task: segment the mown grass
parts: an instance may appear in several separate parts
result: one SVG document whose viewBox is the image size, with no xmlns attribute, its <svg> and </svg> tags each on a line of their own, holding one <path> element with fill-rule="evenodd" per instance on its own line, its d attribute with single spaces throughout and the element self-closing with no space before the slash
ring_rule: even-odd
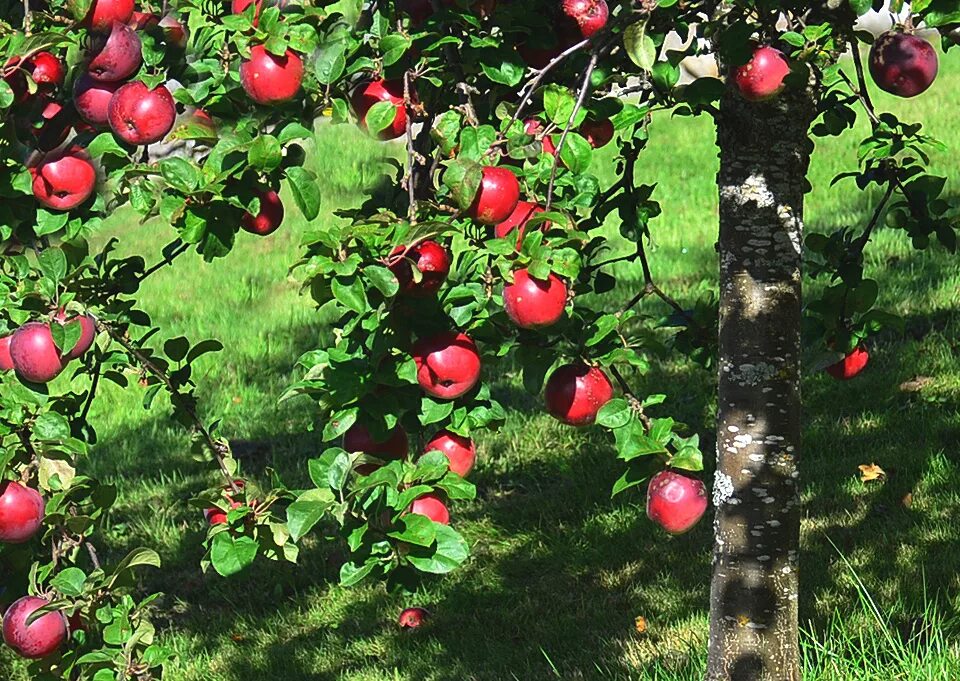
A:
<svg viewBox="0 0 960 681">
<path fill-rule="evenodd" d="M 675 681 L 703 678 L 711 533 L 708 521 L 684 537 L 666 538 L 646 521 L 640 491 L 610 500 L 609 489 L 620 472 L 610 444 L 599 433 L 563 428 L 542 412 L 538 397 L 525 394 L 512 371 L 496 379 L 496 395 L 510 411 L 504 431 L 481 438 L 477 501 L 455 506 L 455 521 L 474 548 L 468 566 L 408 599 L 389 595 L 376 585 L 340 589 L 327 549 L 308 543 L 300 566 L 261 564 L 230 581 L 198 572 L 203 521 L 184 501 L 217 481 L 209 464 L 192 460 L 185 434 L 169 422 L 166 404 L 144 412 L 139 389 L 107 389 L 92 413 L 101 437 L 87 466 L 93 474 L 116 483 L 122 492 L 107 541 L 110 554 L 141 543 L 159 550 L 166 567 L 146 578 L 144 588 L 165 591 L 160 613 L 162 634 L 180 655 L 168 677 L 177 681 L 251 681 L 265 679 L 433 680 L 652 679 Z M 956 447 L 960 436 L 960 267 L 939 247 L 916 253 L 900 233 L 880 230 L 868 253 L 868 272 L 882 283 L 881 305 L 906 317 L 906 334 L 887 333 L 873 341 L 871 365 L 863 377 L 843 385 L 815 373 L 805 377 L 804 505 L 802 583 L 805 679 L 874 681 L 960 678 L 957 642 L 960 470 Z M 198 379 L 204 412 L 219 415 L 247 474 L 257 476 L 274 467 L 293 485 L 305 480 L 305 461 L 320 451 L 319 439 L 307 430 L 316 417 L 308 401 L 277 402 L 299 354 L 316 346 L 326 327 L 286 269 L 297 257 L 304 224 L 293 214 L 280 233 L 265 241 L 242 235 L 233 256 L 207 266 L 191 255 L 151 279 L 141 301 L 166 334 L 222 339 L 227 350 L 201 361 Z M 640 180 L 655 183 L 665 214 L 655 222 L 652 264 L 659 283 L 683 301 L 716 288 L 716 152 L 711 121 L 661 117 L 639 168 Z M 833 175 L 856 164 L 857 133 L 818 143 L 807 210 L 808 230 L 822 232 L 867 221 L 875 200 L 847 184 L 828 186 Z M 384 149 L 344 128 L 323 130 L 314 159 L 325 187 L 325 222 L 335 207 L 351 204 L 376 175 L 376 155 Z M 711 449 L 715 376 L 680 357 L 671 357 L 638 379 L 644 390 L 671 395 L 663 410 L 692 425 Z M 930 133 L 960 149 L 960 112 L 950 104 L 960 83 L 960 70 L 948 68 L 929 95 L 905 103 L 879 98 L 880 105 L 926 123 Z M 160 224 L 135 225 L 124 214 L 111 225 L 129 252 L 155 253 L 173 235 Z M 401 606 L 421 604 L 433 611 L 432 626 L 411 636 L 393 624 Z M 637 266 L 621 265 L 614 300 L 625 299 L 641 279 Z M 876 462 L 889 473 L 882 483 L 860 483 L 857 465 Z M 960 178 L 956 151 L 934 157 L 934 171 Z M 919 393 L 903 391 L 902 382 L 927 376 Z M 640 634 L 634 620 L 643 616 L 648 628 Z M 26 678 L 14 663 L 12 679 Z M 947 191 L 960 193 L 955 179 Z"/>
</svg>

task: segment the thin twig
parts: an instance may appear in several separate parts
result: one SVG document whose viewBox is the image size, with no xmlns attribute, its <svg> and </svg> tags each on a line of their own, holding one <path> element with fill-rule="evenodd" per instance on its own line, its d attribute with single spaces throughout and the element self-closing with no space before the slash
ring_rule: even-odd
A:
<svg viewBox="0 0 960 681">
<path fill-rule="evenodd" d="M 175 259 L 189 250 L 190 244 L 186 243 L 182 243 L 160 261 L 143 272 L 136 280 L 138 285 L 142 283 L 147 278 L 164 267 L 172 264 Z"/>
<path fill-rule="evenodd" d="M 84 406 L 80 415 L 80 422 L 86 422 L 90 410 L 94 399 L 96 395 L 101 374 L 102 362 L 98 359 L 94 368 L 92 382 Z"/>
<path fill-rule="evenodd" d="M 552 203 L 556 178 L 560 162 L 561 154 L 568 135 L 578 114 L 584 103 L 587 95 L 591 88 L 591 78 L 597 64 L 599 56 L 598 51 L 594 49 L 584 75 L 578 98 L 565 126 L 556 150 L 554 162 L 551 173 L 545 206 L 545 210 L 549 211 Z"/>
<path fill-rule="evenodd" d="M 412 124 L 413 110 L 410 92 L 410 70 L 404 72 L 404 103 L 406 116 L 405 120 L 408 165 L 405 180 L 408 191 L 408 218 L 412 226 L 417 222 L 417 207 L 416 190 L 414 178 L 414 169 L 417 162 L 417 154 L 414 147 L 414 140 L 412 130 Z"/>
</svg>

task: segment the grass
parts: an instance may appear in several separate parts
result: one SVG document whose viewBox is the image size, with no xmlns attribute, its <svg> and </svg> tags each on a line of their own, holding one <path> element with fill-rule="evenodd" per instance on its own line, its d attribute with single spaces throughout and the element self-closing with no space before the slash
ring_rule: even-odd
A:
<svg viewBox="0 0 960 681">
<path fill-rule="evenodd" d="M 608 491 L 619 473 L 611 445 L 599 433 L 566 429 L 550 419 L 509 370 L 496 379 L 496 394 L 510 412 L 503 432 L 481 438 L 477 501 L 455 506 L 455 521 L 474 548 L 468 566 L 408 599 L 388 595 L 377 585 L 340 589 L 327 548 L 308 544 L 300 566 L 260 564 L 231 581 L 198 572 L 203 521 L 184 501 L 217 481 L 210 464 L 192 460 L 186 436 L 168 420 L 165 403 L 144 412 L 138 389 L 107 389 L 92 413 L 101 438 L 85 468 L 121 489 L 105 550 L 114 557 L 135 544 L 158 549 L 166 568 L 147 576 L 143 588 L 161 590 L 160 631 L 180 655 L 167 677 L 176 681 L 383 680 L 699 679 L 703 676 L 710 555 L 710 523 L 680 537 L 666 538 L 646 520 L 640 491 L 610 500 Z M 815 373 L 805 378 L 802 606 L 805 679 L 877 681 L 960 678 L 956 630 L 960 585 L 955 556 L 960 555 L 960 463 L 956 451 L 960 429 L 960 266 L 940 248 L 916 253 L 900 233 L 880 230 L 868 254 L 868 271 L 882 283 L 882 306 L 907 317 L 907 332 L 878 337 L 866 375 L 843 385 Z M 307 430 L 316 418 L 308 401 L 277 402 L 300 352 L 316 347 L 326 327 L 286 269 L 297 257 L 302 223 L 292 215 L 279 233 L 265 241 L 242 235 L 232 257 L 206 266 L 192 255 L 148 281 L 141 302 L 167 334 L 220 338 L 227 350 L 200 363 L 201 405 L 220 416 L 246 471 L 255 477 L 274 467 L 293 485 L 305 481 L 305 460 L 319 452 L 318 439 Z M 652 266 L 661 285 L 685 301 L 716 288 L 716 153 L 710 121 L 661 117 L 639 168 L 642 181 L 655 183 L 665 214 L 656 220 Z M 818 141 L 807 211 L 808 230 L 825 232 L 845 224 L 865 224 L 874 200 L 845 184 L 829 187 L 833 175 L 856 164 L 857 132 L 838 140 Z M 314 158 L 323 181 L 326 213 L 354 202 L 376 174 L 378 146 L 345 128 L 323 130 Z M 671 395 L 663 409 L 691 425 L 711 447 L 716 376 L 679 358 L 670 358 L 639 379 L 643 389 Z M 879 98 L 880 105 L 926 123 L 929 132 L 960 150 L 960 112 L 950 104 L 960 84 L 960 69 L 946 69 L 930 94 L 906 103 Z M 129 252 L 155 253 L 172 235 L 163 225 L 133 225 L 122 215 L 111 224 Z M 401 606 L 423 604 L 433 612 L 433 625 L 413 635 L 398 631 L 393 622 Z M 637 267 L 622 265 L 615 300 L 624 300 L 642 278 Z M 935 172 L 960 178 L 960 159 L 955 152 L 934 157 Z M 884 482 L 861 484 L 857 466 L 876 462 L 889 473 Z M 901 391 L 903 381 L 928 376 L 920 392 Z M 20 667 L 0 653 L 13 681 L 26 679 Z M 649 623 L 643 634 L 634 625 L 640 615 Z"/>
</svg>

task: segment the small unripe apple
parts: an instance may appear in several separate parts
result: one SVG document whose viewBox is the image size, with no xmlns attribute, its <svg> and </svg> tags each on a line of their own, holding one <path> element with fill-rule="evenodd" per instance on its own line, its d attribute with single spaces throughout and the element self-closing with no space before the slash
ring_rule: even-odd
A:
<svg viewBox="0 0 960 681">
<path fill-rule="evenodd" d="M 70 151 L 63 151 L 47 155 L 36 167 L 29 169 L 33 178 L 32 189 L 35 197 L 43 206 L 58 211 L 69 211 L 84 203 L 93 193 L 96 183 L 96 172 L 90 161 L 79 153 Z"/>
<path fill-rule="evenodd" d="M 606 119 L 598 121 L 593 119 L 586 119 L 580 127 L 580 133 L 591 145 L 595 149 L 601 148 L 607 145 L 614 138 L 615 130 L 612 120 Z"/>
<path fill-rule="evenodd" d="M 14 368 L 13 361 L 10 352 L 10 343 L 12 339 L 12 334 L 7 336 L 0 338 L 0 372 L 10 371 Z"/>
<path fill-rule="evenodd" d="M 40 529 L 45 513 L 45 504 L 41 495 L 35 490 L 15 481 L 1 481 L 0 486 L 0 543 L 19 544 L 27 542 L 35 536 Z"/>
<path fill-rule="evenodd" d="M 240 78 L 242 87 L 250 98 L 259 104 L 270 105 L 282 103 L 292 100 L 300 89 L 303 77 L 303 64 L 301 58 L 289 48 L 283 56 L 277 56 L 270 53 L 261 45 L 255 45 L 251 50 L 250 58 L 243 61 L 240 67 Z"/>
<path fill-rule="evenodd" d="M 25 68 L 29 71 L 34 82 L 41 86 L 49 86 L 56 87 L 63 84 L 65 77 L 65 67 L 62 61 L 50 52 L 43 51 L 35 54 L 25 63 Z"/>
<path fill-rule="evenodd" d="M 424 448 L 424 453 L 432 451 L 438 451 L 444 454 L 450 462 L 450 470 L 462 477 L 466 477 L 474 467 L 476 460 L 476 447 L 474 441 L 470 438 L 461 436 L 444 429 L 434 435 Z"/>
<path fill-rule="evenodd" d="M 530 276 L 529 271 L 525 268 L 514 271 L 514 281 L 504 286 L 503 296 L 506 313 L 517 326 L 527 329 L 537 329 L 552 326 L 562 318 L 566 306 L 568 291 L 563 281 L 551 272 L 547 280 L 541 280 Z"/>
<path fill-rule="evenodd" d="M 148 145 L 162 140 L 171 130 L 176 118 L 176 108 L 171 94 L 165 86 L 160 85 L 151 90 L 146 84 L 140 81 L 134 81 L 125 84 L 116 91 L 110 101 L 109 110 L 109 123 L 114 133 L 129 144 L 138 145 Z"/>
<path fill-rule="evenodd" d="M 481 224 L 494 225 L 508 219 L 516 208 L 520 198 L 520 187 L 516 175 L 507 168 L 500 167 L 484 166 L 482 172 L 482 180 L 475 198 L 468 211 L 469 216 Z"/>
<path fill-rule="evenodd" d="M 517 230 L 517 250 L 521 247 L 527 226 L 530 220 L 540 213 L 546 212 L 543 207 L 533 203 L 525 201 L 519 201 L 516 208 L 507 219 L 502 222 L 497 224 L 494 229 L 496 237 L 501 238 L 505 238 L 511 231 Z M 540 229 L 547 229 L 550 224 L 545 222 L 540 225 Z"/>
<path fill-rule="evenodd" d="M 577 23 L 583 38 L 589 38 L 606 25 L 609 15 L 609 9 L 605 0 L 564 0 L 562 7 L 564 14 Z"/>
<path fill-rule="evenodd" d="M 926 91 L 933 84 L 938 72 L 938 58 L 934 47 L 927 41 L 915 35 L 892 31 L 883 34 L 875 41 L 871 49 L 869 59 L 869 68 L 872 78 L 881 89 L 901 97 L 914 97 Z"/>
<path fill-rule="evenodd" d="M 92 30 L 103 32 L 110 30 L 114 22 L 127 23 L 131 20 L 134 10 L 134 0 L 93 0 L 89 11 L 84 21 L 85 25 Z"/>
<path fill-rule="evenodd" d="M 16 373 L 26 380 L 35 383 L 46 383 L 57 377 L 63 371 L 64 363 L 54 341 L 48 324 L 39 322 L 29 322 L 18 329 L 13 335 L 10 346 L 10 352 Z"/>
<path fill-rule="evenodd" d="M 91 78 L 103 82 L 114 82 L 126 79 L 137 71 L 142 64 L 141 42 L 135 30 L 126 24 L 115 22 L 108 36 L 96 38 L 90 55 L 87 71 Z"/>
<path fill-rule="evenodd" d="M 550 135 L 545 135 L 541 136 L 543 129 L 542 123 L 536 119 L 528 119 L 525 123 L 525 133 L 539 138 L 541 142 L 543 152 L 556 157 L 557 153 L 556 147 Z"/>
<path fill-rule="evenodd" d="M 109 106 L 113 95 L 124 83 L 118 83 L 98 82 L 85 73 L 75 80 L 73 99 L 75 107 L 79 116 L 85 121 L 93 126 L 102 127 L 109 123 Z"/>
<path fill-rule="evenodd" d="M 277 192 L 271 189 L 258 189 L 256 192 L 260 202 L 260 209 L 256 217 L 246 211 L 241 220 L 241 226 L 245 231 L 262 236 L 266 236 L 276 231 L 282 223 L 284 216 L 284 208 Z"/>
<path fill-rule="evenodd" d="M 397 278 L 400 285 L 399 294 L 417 297 L 428 297 L 436 294 L 449 274 L 452 261 L 447 250 L 435 241 L 426 240 L 409 249 L 403 257 L 397 257 L 405 251 L 404 246 L 398 246 L 390 256 L 399 258 L 388 267 Z M 413 270 L 414 263 L 420 273 L 420 281 L 415 281 Z"/>
<path fill-rule="evenodd" d="M 562 422 L 574 426 L 583 426 L 593 424 L 600 409 L 613 398 L 613 387 L 607 375 L 598 367 L 591 367 L 581 363 L 563 365 L 556 369 L 547 381 L 545 392 L 545 399 L 547 410 L 550 414 Z"/>
<path fill-rule="evenodd" d="M 429 612 L 421 607 L 411 607 L 403 610 L 398 619 L 398 623 L 401 628 L 417 628 L 423 625 L 429 617 Z"/>
<path fill-rule="evenodd" d="M 66 618 L 58 611 L 53 611 L 43 614 L 28 625 L 27 619 L 37 610 L 49 604 L 48 600 L 38 597 L 26 596 L 13 603 L 4 615 L 2 628 L 4 642 L 20 656 L 29 659 L 42 659 L 56 652 L 65 641 L 67 636 Z"/>
<path fill-rule="evenodd" d="M 751 60 L 745 65 L 735 68 L 733 73 L 734 81 L 740 93 L 745 100 L 757 102 L 767 100 L 777 96 L 786 87 L 785 80 L 790 72 L 790 66 L 782 52 L 770 46 L 761 46 L 755 50 Z"/>
<path fill-rule="evenodd" d="M 79 339 L 71 350 L 63 355 L 64 362 L 80 358 L 88 351 L 93 344 L 96 336 L 96 326 L 94 318 L 88 314 L 79 315 L 67 319 L 65 310 L 60 309 L 54 319 L 62 325 L 79 322 L 81 331 Z"/>
<path fill-rule="evenodd" d="M 648 518 L 659 525 L 670 534 L 681 534 L 691 529 L 705 513 L 708 503 L 705 485 L 701 480 L 673 470 L 664 470 L 656 474 L 650 481 L 648 488 L 646 510 Z"/>
<path fill-rule="evenodd" d="M 411 505 L 409 511 L 410 513 L 424 516 L 435 522 L 449 526 L 450 516 L 449 511 L 446 505 L 436 493 L 428 493 L 417 498 Z"/>
<path fill-rule="evenodd" d="M 414 344 L 411 353 L 416 363 L 418 383 L 427 394 L 439 399 L 455 399 L 464 395 L 474 387 L 479 379 L 481 366 L 479 351 L 475 344 L 467 335 L 454 331 L 449 331 L 421 339 Z"/>
<path fill-rule="evenodd" d="M 372 107 L 379 102 L 387 102 L 393 105 L 394 115 L 390 125 L 377 133 L 377 139 L 388 140 L 396 139 L 406 134 L 407 113 L 404 101 L 404 84 L 402 80 L 386 80 L 378 79 L 360 86 L 355 90 L 351 98 L 351 102 L 361 128 L 367 131 L 367 115 Z"/>
<path fill-rule="evenodd" d="M 385 460 L 401 460 L 407 457 L 409 449 L 409 443 L 407 434 L 403 428 L 398 426 L 392 430 L 386 439 L 381 441 L 375 440 L 367 426 L 357 423 L 346 432 L 343 439 L 343 449 L 349 452 L 359 452 Z"/>
<path fill-rule="evenodd" d="M 869 354 L 865 347 L 859 345 L 849 353 L 840 361 L 827 367 L 826 370 L 830 375 L 839 380 L 849 380 L 860 374 L 867 365 L 869 358 Z"/>
</svg>

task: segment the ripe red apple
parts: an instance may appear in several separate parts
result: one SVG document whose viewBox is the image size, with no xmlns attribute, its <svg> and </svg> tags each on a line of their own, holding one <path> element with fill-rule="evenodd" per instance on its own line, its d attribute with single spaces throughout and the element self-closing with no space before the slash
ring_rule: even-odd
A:
<svg viewBox="0 0 960 681">
<path fill-rule="evenodd" d="M 525 123 L 525 133 L 539 138 L 541 142 L 543 152 L 552 155 L 556 158 L 557 152 L 556 146 L 549 135 L 540 136 L 544 128 L 541 122 L 536 119 L 528 119 Z"/>
<path fill-rule="evenodd" d="M 681 534 L 691 529 L 705 513 L 708 503 L 705 485 L 701 480 L 673 470 L 664 470 L 656 474 L 651 480 L 648 487 L 646 508 L 648 518 L 659 525 L 670 534 Z"/>
<path fill-rule="evenodd" d="M 503 296 L 506 313 L 517 326 L 527 329 L 537 329 L 552 326 L 562 318 L 566 306 L 568 291 L 563 281 L 552 272 L 546 281 L 531 277 L 527 268 L 522 268 L 513 272 L 514 281 L 504 286 Z"/>
<path fill-rule="evenodd" d="M 115 22 L 108 36 L 100 36 L 95 39 L 89 58 L 87 71 L 91 78 L 98 81 L 114 82 L 126 79 L 137 71 L 142 63 L 141 42 L 135 30 L 126 24 Z"/>
<path fill-rule="evenodd" d="M 545 390 L 545 398 L 547 411 L 560 421 L 569 425 L 583 426 L 593 424 L 599 411 L 613 396 L 613 387 L 607 375 L 598 367 L 591 367 L 581 363 L 562 365 L 555 370 L 548 380 Z"/>
<path fill-rule="evenodd" d="M 246 211 L 241 220 L 241 226 L 245 231 L 262 236 L 270 235 L 278 229 L 284 219 L 284 209 L 277 192 L 268 188 L 255 190 L 260 201 L 260 209 L 256 217 Z"/>
<path fill-rule="evenodd" d="M 436 493 L 428 493 L 417 498 L 411 505 L 409 511 L 410 513 L 424 516 L 439 524 L 449 525 L 450 515 L 446 505 Z"/>
<path fill-rule="evenodd" d="M 411 607 L 403 610 L 398 619 L 398 623 L 401 628 L 417 628 L 423 625 L 429 617 L 429 612 L 421 607 Z"/>
<path fill-rule="evenodd" d="M 519 201 L 516 208 L 507 219 L 495 226 L 495 235 L 499 238 L 506 237 L 512 230 L 517 230 L 517 249 L 519 250 L 522 244 L 528 222 L 538 214 L 546 211 L 543 207 L 533 203 L 525 201 Z M 550 223 L 542 223 L 540 229 L 547 229 Z"/>
<path fill-rule="evenodd" d="M 12 544 L 19 544 L 27 542 L 35 536 L 39 530 L 45 514 L 45 504 L 41 495 L 35 490 L 15 481 L 1 481 L 0 486 L 0 542 Z"/>
<path fill-rule="evenodd" d="M 162 140 L 172 128 L 176 117 L 176 110 L 174 101 L 168 89 L 163 84 L 151 90 L 142 81 L 135 81 L 124 84 L 116 91 L 110 101 L 109 110 L 109 120 L 113 133 L 128 143 L 135 145 L 147 145 Z"/>
<path fill-rule="evenodd" d="M 232 0 L 231 5 L 231 10 L 232 14 L 242 14 L 251 5 L 255 5 L 253 20 L 253 26 L 259 26 L 259 19 L 263 4 L 263 0 Z"/>
<path fill-rule="evenodd" d="M 81 331 L 79 339 L 71 350 L 63 355 L 64 363 L 82 357 L 90 348 L 95 340 L 96 332 L 96 326 L 94 318 L 88 314 L 73 316 L 67 320 L 65 310 L 60 309 L 55 317 L 55 321 L 63 325 L 79 322 Z"/>
<path fill-rule="evenodd" d="M 439 451 L 445 455 L 450 463 L 450 470 L 462 477 L 466 477 L 474 467 L 476 460 L 476 446 L 472 439 L 461 436 L 444 429 L 434 435 L 424 448 L 424 453 L 432 451 Z"/>
<path fill-rule="evenodd" d="M 48 324 L 39 322 L 29 322 L 17 330 L 13 335 L 10 346 L 10 352 L 16 373 L 26 380 L 35 383 L 46 383 L 57 377 L 63 371 L 64 363 L 54 341 Z"/>
<path fill-rule="evenodd" d="M 370 109 L 379 102 L 390 102 L 394 107 L 395 112 L 392 122 L 384 129 L 377 133 L 377 139 L 388 140 L 396 139 L 406 134 L 407 112 L 404 103 L 404 84 L 402 80 L 379 80 L 372 81 L 358 87 L 354 92 L 351 98 L 352 105 L 360 126 L 364 130 L 368 129 L 366 118 Z"/>
<path fill-rule="evenodd" d="M 303 64 L 301 58 L 289 48 L 284 55 L 279 57 L 270 53 L 261 45 L 256 45 L 251 50 L 250 58 L 243 61 L 240 67 L 240 79 L 243 88 L 251 99 L 260 104 L 271 105 L 290 101 L 300 89 L 303 77 Z"/>
<path fill-rule="evenodd" d="M 47 612 L 27 625 L 27 620 L 35 611 L 49 604 L 46 598 L 26 596 L 14 602 L 4 614 L 2 628 L 4 642 L 20 656 L 29 659 L 41 659 L 54 653 L 65 642 L 67 635 L 66 618 L 58 611 Z"/>
<path fill-rule="evenodd" d="M 562 7 L 565 14 L 576 22 L 583 38 L 589 38 L 606 25 L 609 15 L 608 5 L 605 0 L 564 0 Z"/>
<path fill-rule="evenodd" d="M 606 119 L 599 121 L 587 118 L 580 127 L 580 133 L 591 145 L 595 149 L 604 147 L 614 138 L 615 130 L 612 120 Z"/>
<path fill-rule="evenodd" d="M 398 425 L 385 440 L 379 441 L 375 440 L 368 428 L 361 424 L 357 423 L 346 432 L 343 439 L 343 449 L 349 452 L 359 452 L 387 460 L 401 460 L 407 457 L 409 447 L 408 436 L 404 429 Z"/>
<path fill-rule="evenodd" d="M 116 83 L 98 82 L 85 73 L 78 77 L 75 83 L 73 96 L 75 109 L 82 119 L 91 125 L 100 127 L 105 126 L 109 123 L 109 105 L 113 95 L 124 83 Z"/>
<path fill-rule="evenodd" d="M 228 516 L 227 512 L 220 508 L 216 507 L 205 508 L 203 513 L 206 520 L 211 526 L 228 523 Z M 234 500 L 231 494 L 232 490 L 230 485 L 224 485 L 224 496 L 230 503 L 230 508 L 235 509 L 240 507 L 244 504 Z M 233 481 L 235 486 L 241 490 L 245 487 L 245 481 L 241 479 L 237 479 Z"/>
<path fill-rule="evenodd" d="M 133 16 L 134 8 L 134 0 L 94 0 L 84 21 L 85 25 L 92 30 L 102 32 L 109 31 L 114 22 L 128 23 Z"/>
<path fill-rule="evenodd" d="M 42 205 L 53 210 L 69 211 L 85 202 L 93 193 L 96 183 L 96 172 L 90 161 L 78 152 L 67 150 L 47 155 L 36 167 L 29 169 L 33 177 L 32 188 L 34 196 Z"/>
<path fill-rule="evenodd" d="M 187 31 L 182 22 L 173 14 L 167 14 L 160 19 L 159 26 L 167 43 L 180 49 L 185 49 L 188 41 Z"/>
<path fill-rule="evenodd" d="M 516 208 L 520 198 L 520 187 L 516 175 L 507 168 L 487 166 L 482 169 L 482 180 L 475 198 L 468 211 L 469 216 L 481 224 L 493 225 L 508 219 Z"/>
<path fill-rule="evenodd" d="M 12 334 L 7 336 L 0 338 L 0 372 L 11 371 L 14 367 L 12 358 L 10 354 L 10 343 L 12 339 Z"/>
<path fill-rule="evenodd" d="M 467 335 L 454 331 L 448 331 L 430 337 L 422 338 L 414 344 L 411 352 L 417 366 L 418 383 L 427 394 L 440 399 L 455 399 L 464 395 L 474 387 L 479 379 L 481 365 L 479 351 L 475 344 Z"/>
<path fill-rule="evenodd" d="M 746 64 L 735 68 L 733 72 L 734 81 L 740 93 L 746 100 L 755 102 L 762 101 L 775 97 L 785 88 L 785 78 L 790 74 L 790 66 L 782 52 L 770 46 L 761 46 L 756 49 L 750 61 Z"/>
<path fill-rule="evenodd" d="M 938 72 L 938 57 L 932 45 L 918 36 L 894 31 L 890 31 L 877 38 L 871 49 L 869 59 L 869 67 L 872 78 L 881 89 L 901 97 L 913 97 L 926 91 L 933 84 Z"/>
<path fill-rule="evenodd" d="M 867 365 L 869 358 L 869 354 L 865 347 L 859 345 L 849 353 L 840 361 L 827 367 L 826 370 L 830 375 L 839 380 L 849 380 L 860 374 Z"/>
<path fill-rule="evenodd" d="M 451 258 L 447 250 L 435 241 L 427 240 L 409 249 L 404 257 L 399 258 L 388 267 L 398 279 L 400 286 L 399 293 L 416 297 L 427 297 L 436 294 L 448 275 L 451 267 Z M 396 257 L 403 253 L 405 247 L 399 246 L 392 252 L 391 257 Z M 421 275 L 420 281 L 414 281 L 413 264 L 415 264 Z"/>
<path fill-rule="evenodd" d="M 62 61 L 50 52 L 43 51 L 35 54 L 25 62 L 24 67 L 30 73 L 31 77 L 37 85 L 56 87 L 63 84 L 65 77 L 65 67 Z"/>
</svg>

